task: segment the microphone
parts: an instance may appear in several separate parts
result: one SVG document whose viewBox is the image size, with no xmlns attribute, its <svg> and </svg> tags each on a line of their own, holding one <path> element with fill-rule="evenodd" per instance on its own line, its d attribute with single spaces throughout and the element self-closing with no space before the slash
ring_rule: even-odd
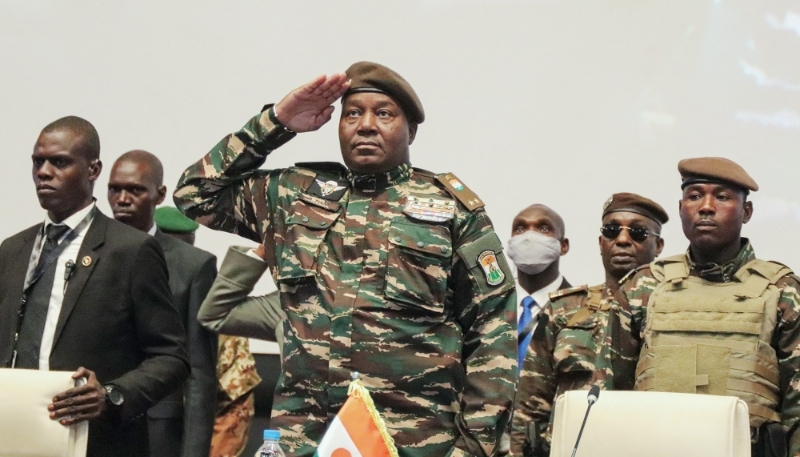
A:
<svg viewBox="0 0 800 457">
<path fill-rule="evenodd" d="M 572 453 L 572 457 L 575 457 L 580 440 L 590 411 L 593 404 L 596 403 L 599 397 L 600 390 L 597 385 L 593 385 L 590 389 L 587 398 L 588 402 L 588 406 L 574 447 Z"/>
<path fill-rule="evenodd" d="M 74 272 L 75 268 L 75 264 L 73 260 L 68 260 L 66 263 L 65 267 L 64 280 L 65 282 L 69 281 Z"/>
</svg>

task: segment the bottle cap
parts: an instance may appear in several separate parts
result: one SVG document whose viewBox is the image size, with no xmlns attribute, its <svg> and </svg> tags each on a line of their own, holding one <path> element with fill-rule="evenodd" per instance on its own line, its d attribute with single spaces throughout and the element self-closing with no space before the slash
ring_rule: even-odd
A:
<svg viewBox="0 0 800 457">
<path fill-rule="evenodd" d="M 265 429 L 263 432 L 263 438 L 265 441 L 268 440 L 278 441 L 280 438 L 280 432 L 279 430 L 275 430 Z"/>
</svg>

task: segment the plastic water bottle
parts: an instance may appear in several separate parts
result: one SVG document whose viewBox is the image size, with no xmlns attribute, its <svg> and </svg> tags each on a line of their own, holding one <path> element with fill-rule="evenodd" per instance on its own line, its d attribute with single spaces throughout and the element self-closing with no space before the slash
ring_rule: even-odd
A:
<svg viewBox="0 0 800 457">
<path fill-rule="evenodd" d="M 265 429 L 263 432 L 263 437 L 264 443 L 258 450 L 255 455 L 255 457 L 285 457 L 285 455 L 279 444 L 280 434 L 280 430 L 273 430 Z"/>
</svg>

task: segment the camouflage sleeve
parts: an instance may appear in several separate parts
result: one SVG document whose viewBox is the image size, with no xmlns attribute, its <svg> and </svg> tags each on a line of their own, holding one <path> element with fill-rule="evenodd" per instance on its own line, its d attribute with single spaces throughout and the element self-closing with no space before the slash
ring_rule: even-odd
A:
<svg viewBox="0 0 800 457">
<path fill-rule="evenodd" d="M 541 325 L 545 320 L 540 320 L 526 353 L 520 375 L 516 393 L 514 413 L 512 422 L 510 455 L 520 457 L 524 455 L 523 450 L 529 437 L 529 428 L 534 425 L 539 437 L 530 437 L 543 444 L 546 440 L 546 433 L 557 388 L 557 383 L 553 356 L 558 329 L 552 314 L 552 308 L 549 304 L 541 311 L 547 318 L 547 325 Z M 533 448 L 540 447 L 531 443 Z"/>
<path fill-rule="evenodd" d="M 296 135 L 282 127 L 271 115 L 272 109 L 268 109 L 249 120 L 240 130 L 225 137 L 201 159 L 187 168 L 178 182 L 174 195 L 174 203 L 186 216 L 212 229 L 230 232 L 258 242 L 263 242 L 262 236 L 268 229 L 269 211 L 265 195 L 271 179 L 277 179 L 280 169 L 269 173 L 257 169 L 265 162 L 268 154 Z"/>
<path fill-rule="evenodd" d="M 778 280 L 777 286 L 782 289 L 778 305 L 780 317 L 774 337 L 779 364 L 780 378 L 780 386 L 782 393 L 781 416 L 783 425 L 788 434 L 789 455 L 793 457 L 800 457 L 800 433 L 798 429 L 800 425 L 800 280 L 797 276 L 791 275 Z"/>
<path fill-rule="evenodd" d="M 614 390 L 632 390 L 635 383 L 635 370 L 642 342 L 641 335 L 646 319 L 646 306 L 650 295 L 657 284 L 648 267 L 643 267 L 625 279 L 616 293 L 608 319 L 608 331 L 612 344 L 610 350 L 610 369 L 613 373 L 612 380 Z"/>
<path fill-rule="evenodd" d="M 465 370 L 465 379 L 460 402 L 460 411 L 456 420 L 461 435 L 455 445 L 477 456 L 492 455 L 510 419 L 517 373 L 516 350 L 516 300 L 515 285 L 499 239 L 495 233 L 488 216 L 481 210 L 471 214 L 457 229 L 454 246 L 460 260 L 456 263 L 450 287 L 454 292 L 456 307 L 456 318 L 463 330 L 462 363 Z"/>
</svg>

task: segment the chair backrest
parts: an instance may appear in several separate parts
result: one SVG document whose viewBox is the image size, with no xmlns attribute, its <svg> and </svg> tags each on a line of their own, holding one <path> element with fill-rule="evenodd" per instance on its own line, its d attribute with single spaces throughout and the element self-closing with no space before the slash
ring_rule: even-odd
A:
<svg viewBox="0 0 800 457">
<path fill-rule="evenodd" d="M 677 457 L 750 457 L 750 431 L 747 404 L 736 397 L 676 393 L 621 391 L 603 391 L 593 406 L 586 423 L 576 457 Z M 570 457 L 588 405 L 586 391 L 569 391 L 557 398 L 552 439 L 551 457 Z"/>
<path fill-rule="evenodd" d="M 0 447 L 0 457 L 13 456 L 70 457 L 85 457 L 88 437 L 88 422 L 84 421 L 78 424 L 67 427 L 63 426 L 57 421 L 50 419 L 47 408 L 54 396 L 75 386 L 77 381 L 71 378 L 73 372 L 49 371 L 22 369 L 0 369 Z"/>
</svg>

